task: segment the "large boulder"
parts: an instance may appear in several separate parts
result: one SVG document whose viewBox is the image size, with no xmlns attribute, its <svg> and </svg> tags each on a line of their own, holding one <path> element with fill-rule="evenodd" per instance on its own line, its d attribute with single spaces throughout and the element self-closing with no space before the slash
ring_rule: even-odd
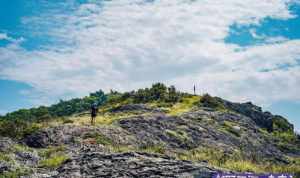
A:
<svg viewBox="0 0 300 178">
<path fill-rule="evenodd" d="M 18 151 L 14 154 L 16 154 L 16 158 L 18 161 L 19 162 L 23 164 L 24 165 L 30 166 L 34 166 L 37 165 L 40 158 L 37 153 L 36 151 Z"/>
<path fill-rule="evenodd" d="M 112 154 L 106 154 L 99 152 L 81 152 L 79 155 L 65 162 L 57 171 L 60 173 L 55 177 L 64 178 L 79 178 L 83 177 L 88 178 L 95 177 L 112 178 L 110 177 L 137 178 L 145 178 L 154 177 L 158 178 L 163 177 L 188 177 L 211 178 L 213 174 L 217 172 L 218 170 L 211 168 L 205 163 L 198 163 L 198 164 L 187 161 L 176 160 L 166 156 L 154 154 L 133 152 Z"/>
<path fill-rule="evenodd" d="M 79 127 L 68 125 L 60 125 L 62 126 L 53 127 L 44 129 L 27 136 L 23 139 L 23 142 L 27 145 L 31 147 L 38 148 L 45 148 L 48 146 L 58 146 L 64 144 L 69 144 L 73 142 L 74 137 L 79 137 L 82 133 L 89 132 L 91 129 L 87 127 Z"/>
<path fill-rule="evenodd" d="M 58 126 L 44 129 L 27 136 L 22 140 L 27 146 L 37 148 L 45 148 L 49 146 L 69 145 L 76 146 L 81 146 L 78 142 L 84 139 L 92 137 L 94 135 L 100 135 L 111 140 L 111 141 L 116 144 L 129 145 L 127 144 L 135 145 L 135 140 L 131 137 L 130 137 L 126 131 L 120 128 L 116 127 L 100 126 L 98 127 L 88 126 L 60 125 L 62 126 Z"/>
</svg>

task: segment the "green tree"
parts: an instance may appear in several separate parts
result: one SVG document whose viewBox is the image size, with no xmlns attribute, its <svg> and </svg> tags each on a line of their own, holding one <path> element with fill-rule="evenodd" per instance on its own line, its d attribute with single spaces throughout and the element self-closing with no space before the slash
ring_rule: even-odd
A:
<svg viewBox="0 0 300 178">
<path fill-rule="evenodd" d="M 168 101 L 171 102 L 177 102 L 179 99 L 179 95 L 180 95 L 176 90 L 175 85 L 174 87 L 173 85 L 169 87 L 168 90 Z"/>
<path fill-rule="evenodd" d="M 165 100 L 167 97 L 167 88 L 164 84 L 160 83 L 156 83 L 155 85 L 154 83 L 150 89 L 151 99 L 154 100 Z"/>
</svg>

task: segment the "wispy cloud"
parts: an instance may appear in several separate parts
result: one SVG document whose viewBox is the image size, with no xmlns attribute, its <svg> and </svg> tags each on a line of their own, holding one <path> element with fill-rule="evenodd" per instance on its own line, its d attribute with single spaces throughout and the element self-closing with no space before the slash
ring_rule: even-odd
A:
<svg viewBox="0 0 300 178">
<path fill-rule="evenodd" d="M 0 33 L 0 41 L 3 40 L 17 44 L 23 42 L 24 40 L 22 37 L 17 39 L 14 38 L 7 35 L 7 33 Z"/>
<path fill-rule="evenodd" d="M 46 24 L 47 28 L 42 30 L 42 34 L 56 41 L 55 45 L 45 46 L 35 50 L 28 51 L 20 44 L 12 43 L 4 48 L 0 48 L 0 77 L 26 82 L 50 98 L 82 95 L 100 88 L 107 90 L 111 88 L 122 90 L 128 90 L 149 85 L 156 81 L 160 81 L 175 85 L 184 90 L 190 90 L 194 82 L 202 92 L 207 92 L 227 98 L 239 101 L 250 100 L 261 103 L 268 103 L 282 99 L 289 100 L 300 100 L 296 90 L 300 85 L 300 70 L 296 60 L 300 58 L 300 40 L 277 40 L 273 43 L 271 39 L 266 44 L 244 48 L 237 45 L 224 43 L 224 39 L 228 34 L 232 24 L 246 25 L 251 24 L 259 24 L 262 19 L 266 18 L 287 19 L 296 17 L 288 11 L 289 0 L 246 0 L 242 1 L 230 0 L 221 1 L 159 0 L 151 2 L 143 0 L 117 0 L 113 1 L 101 1 L 101 3 L 90 3 L 79 5 L 72 13 L 61 11 L 47 12 L 38 16 L 24 18 L 23 22 L 28 26 L 42 26 Z M 269 72 L 260 72 L 264 69 L 273 69 L 282 64 L 296 65 L 292 68 L 273 70 Z M 37 33 L 34 28 L 30 28 L 31 33 Z"/>
</svg>

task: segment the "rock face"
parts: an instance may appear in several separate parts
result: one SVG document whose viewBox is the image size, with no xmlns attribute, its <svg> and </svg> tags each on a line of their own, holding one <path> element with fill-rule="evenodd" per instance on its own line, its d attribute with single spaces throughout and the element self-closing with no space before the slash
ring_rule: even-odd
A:
<svg viewBox="0 0 300 178">
<path fill-rule="evenodd" d="M 94 132 L 108 139 L 111 144 L 118 145 L 128 145 L 140 148 L 159 146 L 161 145 L 171 150 L 178 149 L 188 150 L 198 148 L 221 148 L 227 152 L 242 149 L 250 157 L 254 156 L 268 159 L 272 159 L 277 162 L 286 162 L 284 155 L 281 150 L 276 147 L 276 141 L 272 137 L 268 137 L 259 131 L 259 127 L 252 118 L 244 116 L 240 114 L 197 109 L 178 116 L 168 116 L 163 113 L 155 113 L 147 115 L 141 115 L 122 119 L 116 123 L 118 127 L 96 127 L 80 126 L 64 125 L 45 129 L 28 136 L 22 141 L 30 147 L 40 148 L 44 148 L 48 146 L 52 146 L 67 145 L 73 149 L 79 150 L 78 140 L 84 141 L 85 138 L 90 139 Z M 293 154 L 300 155 L 296 150 Z"/>
<path fill-rule="evenodd" d="M 238 114 L 230 113 L 225 113 L 213 111 L 208 111 L 198 110 L 196 111 L 189 112 L 177 117 L 172 117 L 161 114 L 157 115 L 141 116 L 133 118 L 124 119 L 119 122 L 120 127 L 134 135 L 137 140 L 140 140 L 139 144 L 142 147 L 149 145 L 164 145 L 173 149 L 183 149 L 187 150 L 199 147 L 216 148 L 221 148 L 229 152 L 230 152 L 236 149 L 242 149 L 251 156 L 252 153 L 259 157 L 276 159 L 285 162 L 284 157 L 280 150 L 276 148 L 271 139 L 266 137 L 261 133 L 259 131 L 259 127 L 257 127 L 253 120 L 247 117 Z M 226 125 L 227 122 L 233 125 Z"/>
<path fill-rule="evenodd" d="M 188 161 L 181 161 L 172 159 L 166 156 L 146 153 L 130 152 L 126 153 L 112 154 L 105 154 L 98 152 L 83 151 L 77 156 L 65 162 L 58 170 L 59 174 L 54 177 L 61 178 L 79 178 L 83 177 L 87 178 L 98 177 L 105 177 L 109 178 L 114 177 L 124 177 L 122 178 L 131 177 L 141 178 L 156 177 L 156 178 L 163 177 L 168 177 L 172 178 L 179 177 L 188 177 L 211 178 L 212 176 L 217 170 L 209 168 L 206 164 L 202 163 L 194 164 Z"/>
<path fill-rule="evenodd" d="M 269 132 L 274 131 L 293 131 L 293 125 L 289 123 L 286 119 L 280 116 L 274 115 L 273 115 L 269 112 L 263 112 L 261 107 L 254 105 L 250 102 L 242 103 L 235 103 L 224 100 L 216 97 L 217 100 L 225 106 L 225 108 L 229 109 L 236 112 L 246 116 L 250 118 L 259 126 L 263 128 L 266 128 Z M 276 127 L 276 123 L 280 123 L 282 127 Z"/>
<path fill-rule="evenodd" d="M 103 126 L 101 127 L 84 126 L 64 125 L 55 127 L 47 128 L 27 136 L 22 140 L 27 146 L 37 148 L 45 148 L 48 146 L 70 145 L 77 146 L 73 144 L 78 144 L 78 139 L 81 139 L 89 135 L 94 133 L 98 133 L 113 140 L 117 144 L 128 144 L 126 143 L 134 144 L 134 140 L 130 137 L 126 131 L 121 129 L 122 128 L 110 127 Z"/>
</svg>

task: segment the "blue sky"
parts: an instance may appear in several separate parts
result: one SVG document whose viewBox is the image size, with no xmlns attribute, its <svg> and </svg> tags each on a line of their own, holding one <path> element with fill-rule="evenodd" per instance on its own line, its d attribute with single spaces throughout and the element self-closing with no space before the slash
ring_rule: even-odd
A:
<svg viewBox="0 0 300 178">
<path fill-rule="evenodd" d="M 141 0 L 120 0 L 108 1 L 76 0 L 62 1 L 30 0 L 26 1 L 20 0 L 2 0 L 0 6 L 0 113 L 6 113 L 21 108 L 54 103 L 61 99 L 84 96 L 93 91 L 100 89 L 107 91 L 112 88 L 123 91 L 144 87 L 158 81 L 173 85 L 184 91 L 191 91 L 193 84 L 197 85 L 198 93 L 208 93 L 238 102 L 251 101 L 276 114 L 280 114 L 286 117 L 300 130 L 300 97 L 298 93 L 300 86 L 300 29 L 300 2 L 296 0 L 247 0 L 240 2 L 234 0 L 214 1 L 198 0 L 194 1 L 186 0 L 157 0 L 153 1 Z"/>
</svg>

